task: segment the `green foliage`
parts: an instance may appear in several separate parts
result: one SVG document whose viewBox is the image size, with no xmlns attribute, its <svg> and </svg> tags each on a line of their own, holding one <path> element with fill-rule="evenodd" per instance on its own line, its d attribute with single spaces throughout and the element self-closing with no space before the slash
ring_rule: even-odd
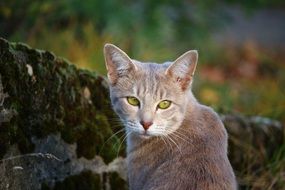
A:
<svg viewBox="0 0 285 190">
<path fill-rule="evenodd" d="M 207 1 L 206 3 L 164 0 L 158 1 L 143 0 L 137 1 L 125 1 L 105 0 L 107 1 L 92 0 L 82 1 L 78 0 L 66 1 L 50 1 L 52 0 L 38 1 L 27 0 L 25 1 L 9 1 L 5 3 L 0 11 L 0 34 L 8 39 L 18 41 L 25 41 L 33 45 L 36 43 L 37 47 L 46 49 L 50 47 L 57 53 L 64 54 L 65 51 L 56 51 L 55 45 L 50 43 L 50 39 L 66 39 L 66 42 L 52 40 L 60 46 L 64 46 L 59 50 L 72 46 L 81 45 L 84 47 L 97 42 L 89 36 L 97 36 L 101 41 L 96 46 L 101 49 L 103 43 L 108 40 L 119 44 L 133 56 L 150 53 L 154 50 L 161 49 L 162 53 L 170 53 L 171 57 L 181 50 L 190 47 L 202 48 L 201 41 L 207 42 L 208 34 L 222 24 L 225 16 L 221 10 L 218 14 L 208 11 L 218 7 L 218 4 Z M 145 46 L 149 46 L 146 41 L 152 42 L 152 49 L 145 53 Z M 161 56 L 160 60 L 166 58 Z M 57 35 L 65 36 L 61 38 Z M 172 46 L 177 43 L 180 45 Z"/>
</svg>

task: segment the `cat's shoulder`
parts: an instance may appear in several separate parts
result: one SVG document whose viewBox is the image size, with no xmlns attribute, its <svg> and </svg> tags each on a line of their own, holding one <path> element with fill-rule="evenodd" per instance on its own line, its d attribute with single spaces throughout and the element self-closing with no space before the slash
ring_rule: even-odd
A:
<svg viewBox="0 0 285 190">
<path fill-rule="evenodd" d="M 210 118 L 214 120 L 217 119 L 215 120 L 220 120 L 220 118 L 216 111 L 214 111 L 214 109 L 210 107 L 205 105 L 199 104 L 199 110 L 200 114 L 201 114 L 205 117 Z"/>
<path fill-rule="evenodd" d="M 215 112 L 213 108 L 210 107 L 205 105 L 199 104 L 199 106 L 198 106 L 200 118 L 204 121 L 205 121 L 210 124 L 216 126 L 222 126 L 223 128 L 223 124 L 220 118 L 220 117 L 217 112 Z"/>
<path fill-rule="evenodd" d="M 203 128 L 205 133 L 213 137 L 214 136 L 216 137 L 224 143 L 225 141 L 225 145 L 227 145 L 226 141 L 227 137 L 227 133 L 223 123 L 218 114 L 210 107 L 204 105 L 200 105 L 199 107 L 200 113 L 199 112 L 200 118 L 199 117 L 200 122 L 198 123 L 202 123 Z"/>
</svg>

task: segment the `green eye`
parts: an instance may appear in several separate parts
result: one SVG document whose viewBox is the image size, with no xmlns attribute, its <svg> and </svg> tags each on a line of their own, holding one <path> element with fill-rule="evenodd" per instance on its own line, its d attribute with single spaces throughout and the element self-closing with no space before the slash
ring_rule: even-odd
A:
<svg viewBox="0 0 285 190">
<path fill-rule="evenodd" d="M 139 106 L 140 104 L 139 100 L 137 98 L 133 97 L 127 97 L 127 100 L 129 104 L 135 106 Z"/>
<path fill-rule="evenodd" d="M 165 100 L 161 101 L 158 105 L 158 108 L 162 109 L 166 109 L 171 105 L 171 101 Z"/>
</svg>

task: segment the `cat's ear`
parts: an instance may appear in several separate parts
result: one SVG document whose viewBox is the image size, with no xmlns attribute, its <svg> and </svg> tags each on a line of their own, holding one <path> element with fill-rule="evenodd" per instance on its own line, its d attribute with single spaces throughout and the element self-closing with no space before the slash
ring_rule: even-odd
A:
<svg viewBox="0 0 285 190">
<path fill-rule="evenodd" d="M 133 62 L 131 60 L 126 53 L 114 45 L 112 44 L 105 44 L 104 48 L 104 52 L 105 62 L 108 74 L 108 78 L 111 84 L 113 85 L 117 83 L 118 78 L 128 74 L 132 69 L 137 69 Z"/>
<path fill-rule="evenodd" d="M 191 84 L 193 78 L 197 63 L 198 59 L 198 52 L 195 50 L 191 50 L 185 53 L 177 59 L 168 67 L 166 71 L 166 75 L 167 75 L 175 80 L 181 86 L 182 90 L 185 90 L 189 88 Z"/>
</svg>

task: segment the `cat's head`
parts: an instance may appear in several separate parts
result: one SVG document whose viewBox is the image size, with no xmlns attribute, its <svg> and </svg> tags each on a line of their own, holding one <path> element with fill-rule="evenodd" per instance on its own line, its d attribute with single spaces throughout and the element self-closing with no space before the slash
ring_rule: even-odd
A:
<svg viewBox="0 0 285 190">
<path fill-rule="evenodd" d="M 168 62 L 163 64 L 149 63 L 142 63 L 138 61 L 130 59 L 127 54 L 112 44 L 106 44 L 104 48 L 105 62 L 107 67 L 110 90 L 110 95 L 112 104 L 115 111 L 123 122 L 128 131 L 145 137 L 152 136 L 161 136 L 166 135 L 178 129 L 184 119 L 187 105 L 192 97 L 190 88 L 198 57 L 197 51 L 193 50 L 185 53 L 173 62 Z"/>
</svg>

